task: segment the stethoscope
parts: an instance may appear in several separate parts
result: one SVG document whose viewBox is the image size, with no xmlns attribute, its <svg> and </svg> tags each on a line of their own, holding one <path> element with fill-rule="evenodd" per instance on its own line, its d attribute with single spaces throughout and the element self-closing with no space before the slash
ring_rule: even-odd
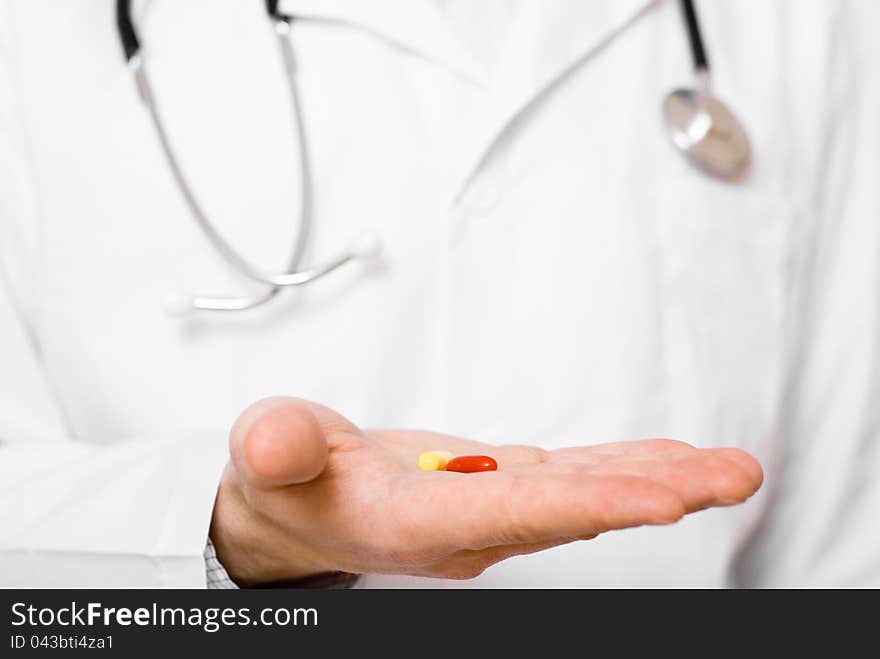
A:
<svg viewBox="0 0 880 659">
<path fill-rule="evenodd" d="M 314 281 L 350 262 L 375 257 L 382 248 L 376 235 L 369 232 L 359 235 L 343 252 L 315 266 L 299 269 L 311 227 L 311 189 L 310 165 L 296 79 L 295 61 L 289 35 L 293 18 L 279 13 L 276 0 L 265 0 L 266 8 L 280 47 L 290 91 L 293 119 L 298 145 L 301 191 L 298 228 L 287 270 L 277 274 L 268 274 L 252 264 L 219 233 L 201 207 L 181 167 L 170 141 L 141 56 L 140 42 L 131 17 L 131 0 L 117 0 L 116 9 L 117 26 L 127 62 L 134 76 L 140 98 L 148 110 L 165 158 L 189 210 L 204 235 L 229 266 L 247 278 L 267 286 L 263 292 L 249 296 L 224 297 L 174 294 L 165 300 L 166 312 L 180 314 L 195 310 L 214 311 L 241 311 L 259 306 L 274 298 L 282 288 L 303 285 Z M 695 166 L 708 175 L 723 179 L 737 179 L 747 171 L 750 158 L 749 142 L 742 125 L 723 103 L 713 96 L 709 87 L 709 64 L 693 0 L 680 0 L 692 57 L 696 87 L 672 90 L 663 101 L 663 118 L 672 143 Z"/>
</svg>

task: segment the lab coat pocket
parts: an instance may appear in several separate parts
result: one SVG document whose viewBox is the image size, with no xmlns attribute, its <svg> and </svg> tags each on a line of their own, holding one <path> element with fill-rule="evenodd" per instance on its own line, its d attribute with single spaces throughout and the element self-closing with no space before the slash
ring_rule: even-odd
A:
<svg viewBox="0 0 880 659">
<path fill-rule="evenodd" d="M 774 432 L 782 385 L 784 308 L 789 230 L 796 213 L 792 205 L 782 197 L 733 184 L 688 181 L 662 185 L 653 200 L 653 212 L 648 212 L 656 238 L 661 320 L 667 380 L 668 410 L 672 426 L 679 435 L 699 445 L 737 445 L 753 450 Z"/>
</svg>

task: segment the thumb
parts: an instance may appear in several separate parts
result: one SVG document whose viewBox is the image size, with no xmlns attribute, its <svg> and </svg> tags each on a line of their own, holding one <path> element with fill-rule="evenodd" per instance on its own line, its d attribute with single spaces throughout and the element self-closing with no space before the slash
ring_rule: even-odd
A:
<svg viewBox="0 0 880 659">
<path fill-rule="evenodd" d="M 231 459 L 236 471 L 244 477 L 249 485 L 266 489 L 307 482 L 317 477 L 325 468 L 328 458 L 328 448 L 326 436 L 309 402 L 300 399 L 284 397 L 274 397 L 261 400 L 248 407 L 239 417 L 233 425 L 230 436 L 230 449 Z"/>
</svg>

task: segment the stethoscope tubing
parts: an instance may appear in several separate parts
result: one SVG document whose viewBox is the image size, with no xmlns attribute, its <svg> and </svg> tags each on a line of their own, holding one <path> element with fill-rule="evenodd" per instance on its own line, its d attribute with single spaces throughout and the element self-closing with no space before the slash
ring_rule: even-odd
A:
<svg viewBox="0 0 880 659">
<path fill-rule="evenodd" d="M 702 36 L 696 9 L 692 0 L 680 0 L 680 4 L 684 19 L 693 65 L 694 73 L 708 75 L 710 68 L 708 56 Z"/>
<path fill-rule="evenodd" d="M 189 308 L 211 311 L 245 310 L 261 305 L 275 297 L 282 287 L 298 286 L 314 281 L 359 258 L 372 255 L 379 248 L 375 240 L 361 238 L 336 256 L 313 267 L 299 269 L 311 232 L 311 198 L 312 186 L 310 160 L 296 75 L 296 63 L 289 37 L 291 18 L 277 13 L 277 2 L 267 1 L 267 10 L 273 22 L 284 65 L 288 86 L 299 157 L 300 193 L 297 233 L 286 271 L 278 274 L 266 274 L 242 256 L 216 228 L 207 216 L 186 176 L 170 139 L 140 52 L 141 46 L 130 15 L 130 0 L 117 0 L 117 25 L 129 67 L 133 73 L 141 100 L 147 109 L 161 146 L 162 153 L 189 210 L 203 234 L 226 262 L 233 268 L 250 279 L 269 287 L 263 292 L 245 297 L 174 296 L 168 304 L 171 312 L 182 312 Z"/>
<path fill-rule="evenodd" d="M 189 210 L 203 234 L 229 266 L 248 279 L 264 285 L 265 289 L 252 295 L 235 297 L 179 296 L 173 299 L 168 310 L 176 313 L 191 310 L 221 311 L 246 310 L 263 304 L 274 298 L 283 287 L 300 286 L 319 279 L 354 260 L 374 256 L 382 248 L 373 233 L 363 235 L 334 257 L 309 268 L 299 269 L 312 231 L 312 180 L 309 153 L 297 80 L 297 70 L 290 34 L 293 18 L 279 13 L 277 0 L 265 0 L 266 11 L 273 24 L 283 61 L 289 92 L 297 145 L 300 177 L 300 200 L 296 235 L 286 270 L 276 274 L 268 274 L 252 264 L 219 232 L 202 207 L 182 168 L 167 131 L 141 55 L 141 44 L 131 16 L 131 0 L 116 0 L 116 22 L 126 59 L 133 73 L 141 99 L 148 110 L 164 156 Z M 699 91 L 684 89 L 673 90 L 667 97 L 667 102 L 688 103 L 685 107 L 692 115 L 686 125 L 670 128 L 673 143 L 694 164 L 708 174 L 723 178 L 739 172 L 748 161 L 749 153 L 747 137 L 740 124 L 724 106 L 709 93 L 709 61 L 693 0 L 679 0 L 686 30 L 695 78 L 699 84 Z M 728 162 L 713 160 L 697 149 L 714 126 L 713 112 L 730 126 L 734 126 L 739 140 L 728 152 Z"/>
</svg>

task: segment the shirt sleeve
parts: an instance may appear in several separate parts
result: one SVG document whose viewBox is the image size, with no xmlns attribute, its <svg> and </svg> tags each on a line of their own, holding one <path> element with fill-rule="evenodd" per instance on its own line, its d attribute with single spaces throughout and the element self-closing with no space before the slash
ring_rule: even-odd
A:
<svg viewBox="0 0 880 659">
<path fill-rule="evenodd" d="M 204 553 L 207 583 L 207 589 L 238 589 L 237 584 L 232 580 L 219 560 L 212 542 L 209 537 Z"/>
<path fill-rule="evenodd" d="M 14 35 L 0 8 L 0 587 L 74 586 L 205 587 L 206 578 L 203 554 L 220 475 L 228 453 L 226 431 L 185 432 L 170 437 L 74 437 L 45 370 L 35 325 L 36 307 L 32 283 L 36 278 L 39 219 L 24 114 L 18 106 Z"/>
<path fill-rule="evenodd" d="M 782 398 L 780 431 L 784 447 L 767 473 L 782 475 L 766 482 L 772 503 L 768 514 L 745 547 L 736 571 L 742 585 L 801 587 L 809 586 L 880 587 L 880 477 L 880 213 L 880 91 L 876 67 L 880 66 L 880 49 L 867 28 L 880 20 L 877 2 L 842 3 L 834 25 L 826 93 L 812 100 L 826 105 L 818 137 L 817 157 L 803 160 L 815 164 L 811 210 L 798 230 L 798 256 L 793 262 L 787 349 L 787 382 Z"/>
</svg>

